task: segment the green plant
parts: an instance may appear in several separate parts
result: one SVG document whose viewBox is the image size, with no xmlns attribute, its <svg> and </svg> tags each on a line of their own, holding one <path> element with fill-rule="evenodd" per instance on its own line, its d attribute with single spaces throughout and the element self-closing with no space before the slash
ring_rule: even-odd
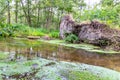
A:
<svg viewBox="0 0 120 80">
<path fill-rule="evenodd" d="M 71 43 L 75 43 L 79 41 L 79 39 L 76 35 L 72 34 L 69 34 L 65 39 L 65 41 Z"/>
<path fill-rule="evenodd" d="M 52 31 L 54 32 L 50 32 L 49 35 L 50 37 L 55 38 L 59 38 L 59 32 L 57 31 Z"/>
<path fill-rule="evenodd" d="M 0 36 L 3 37 L 13 36 L 14 32 L 11 25 L 1 23 L 0 26 Z"/>
</svg>

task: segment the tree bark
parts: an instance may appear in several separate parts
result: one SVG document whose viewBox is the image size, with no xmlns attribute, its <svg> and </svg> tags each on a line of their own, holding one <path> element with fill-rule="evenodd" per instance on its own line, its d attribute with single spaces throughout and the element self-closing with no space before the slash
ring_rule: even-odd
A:
<svg viewBox="0 0 120 80">
<path fill-rule="evenodd" d="M 31 1 L 29 0 L 27 0 L 28 10 L 28 23 L 30 27 L 31 25 L 31 18 L 30 7 Z"/>
<path fill-rule="evenodd" d="M 18 0 L 15 0 L 15 22 L 18 23 Z"/>
<path fill-rule="evenodd" d="M 25 10 L 23 1 L 21 0 L 22 7 L 25 17 L 28 23 L 28 19 L 26 10 Z"/>
<path fill-rule="evenodd" d="M 7 0 L 8 6 L 8 24 L 12 23 L 11 22 L 11 18 L 10 11 L 10 2 L 11 1 Z"/>
<path fill-rule="evenodd" d="M 27 10 L 26 12 L 25 7 L 23 1 L 21 0 L 21 2 L 24 14 L 25 14 L 25 17 L 29 26 L 31 26 L 31 20 L 30 9 L 30 5 L 29 7 L 30 3 L 29 0 L 27 0 Z"/>
<path fill-rule="evenodd" d="M 40 15 L 40 0 L 38 4 L 38 10 L 37 8 L 38 13 L 37 17 L 38 16 L 37 20 L 37 24 L 38 28 L 39 26 Z"/>
</svg>

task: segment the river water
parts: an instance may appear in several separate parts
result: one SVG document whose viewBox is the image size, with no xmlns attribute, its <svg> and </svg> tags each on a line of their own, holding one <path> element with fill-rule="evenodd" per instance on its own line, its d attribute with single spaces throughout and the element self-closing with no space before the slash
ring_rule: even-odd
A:
<svg viewBox="0 0 120 80">
<path fill-rule="evenodd" d="M 0 41 L 0 52 L 6 52 L 10 53 L 11 59 L 22 60 L 31 60 L 37 57 L 37 58 L 41 57 L 42 58 L 48 59 L 56 61 L 66 61 L 71 62 L 82 63 L 98 66 L 105 67 L 113 70 L 120 71 L 120 54 L 100 54 L 88 52 L 80 49 L 76 49 L 62 46 L 50 44 L 39 41 L 34 40 L 20 39 L 3 39 L 1 40 Z M 13 54 L 14 56 L 14 57 L 12 56 Z"/>
</svg>

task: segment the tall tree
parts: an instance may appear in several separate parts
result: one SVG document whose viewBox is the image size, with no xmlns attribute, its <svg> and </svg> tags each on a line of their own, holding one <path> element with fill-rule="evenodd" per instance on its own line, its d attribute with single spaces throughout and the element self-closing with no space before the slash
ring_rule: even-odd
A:
<svg viewBox="0 0 120 80">
<path fill-rule="evenodd" d="M 30 9 L 30 5 L 31 1 L 29 0 L 27 0 L 27 9 L 24 4 L 26 3 L 22 1 L 24 0 L 21 0 L 22 8 L 26 19 L 29 26 L 31 26 L 31 16 Z"/>
<path fill-rule="evenodd" d="M 11 18 L 10 9 L 10 2 L 11 1 L 7 0 L 7 4 L 8 12 L 8 24 L 12 23 L 11 22 Z"/>
<path fill-rule="evenodd" d="M 15 22 L 18 23 L 18 0 L 15 0 Z"/>
<path fill-rule="evenodd" d="M 29 26 L 33 26 L 31 24 L 31 6 L 30 8 L 31 4 L 31 0 L 27 0 L 27 10 L 28 14 L 27 12 L 28 16 L 27 14 L 28 18 L 28 22 Z"/>
<path fill-rule="evenodd" d="M 0 22 L 4 22 L 6 18 L 5 17 L 5 13 L 7 10 L 7 6 L 9 5 L 7 5 L 5 0 L 0 0 Z"/>
</svg>

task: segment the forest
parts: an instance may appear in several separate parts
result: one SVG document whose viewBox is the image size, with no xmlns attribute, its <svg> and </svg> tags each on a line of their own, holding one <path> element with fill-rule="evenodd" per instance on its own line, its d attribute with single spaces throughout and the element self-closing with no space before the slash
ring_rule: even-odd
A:
<svg viewBox="0 0 120 80">
<path fill-rule="evenodd" d="M 120 57 L 120 0 L 0 0 L 0 80 L 120 80 L 120 61 L 119 63 Z"/>
<path fill-rule="evenodd" d="M 50 34 L 51 35 L 54 37 L 58 37 L 58 33 L 60 21 L 61 17 L 66 14 L 72 14 L 77 22 L 87 21 L 92 20 L 98 20 L 104 22 L 112 27 L 119 27 L 120 25 L 119 23 L 120 15 L 119 13 L 120 5 L 118 0 L 102 0 L 97 4 L 91 5 L 87 5 L 84 0 L 1 0 L 0 3 L 0 29 L 1 36 L 7 36 L 12 35 L 17 36 L 21 34 L 26 35 L 32 35 L 39 36 L 43 36 L 45 32 L 49 32 L 50 30 L 54 30 L 56 31 Z M 26 28 L 28 32 L 24 33 L 24 31 Z M 17 29 L 19 30 L 16 34 L 16 32 L 13 32 L 17 30 Z M 8 29 L 10 28 L 14 28 L 14 29 Z M 28 31 L 28 27 L 30 27 L 29 29 Z M 5 28 L 6 30 L 3 29 Z M 31 30 L 32 28 L 32 32 Z"/>
</svg>

